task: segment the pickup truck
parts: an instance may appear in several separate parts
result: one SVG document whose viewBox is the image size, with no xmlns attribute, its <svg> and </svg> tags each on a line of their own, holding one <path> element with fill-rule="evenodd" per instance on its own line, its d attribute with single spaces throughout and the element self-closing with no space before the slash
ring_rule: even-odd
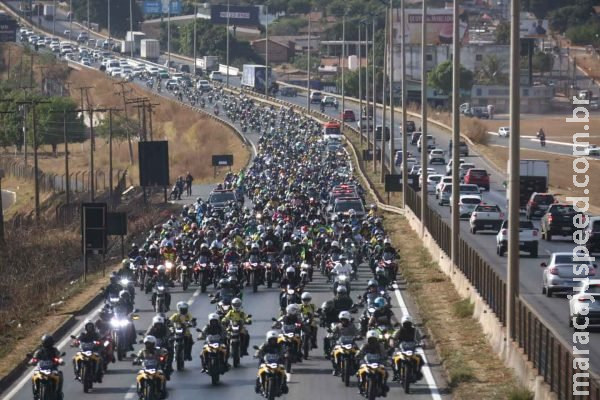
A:
<svg viewBox="0 0 600 400">
<path fill-rule="evenodd" d="M 481 203 L 476 207 L 471 216 L 469 221 L 471 234 L 475 234 L 479 231 L 493 231 L 498 232 L 505 218 L 505 214 L 501 210 L 499 206 L 490 204 Z"/>
<path fill-rule="evenodd" d="M 578 228 L 575 227 L 574 218 L 578 213 L 571 204 L 559 203 L 555 203 L 550 205 L 541 220 L 541 236 L 543 240 L 551 241 L 553 235 L 559 235 L 571 237 Z M 583 215 L 579 217 L 582 224 L 588 216 Z"/>
<path fill-rule="evenodd" d="M 519 220 L 519 249 L 522 251 L 528 252 L 531 257 L 535 258 L 538 256 L 539 232 L 534 226 L 532 222 L 528 220 Z M 502 257 L 506 253 L 508 244 L 508 220 L 503 221 L 499 231 L 496 237 L 497 249 L 497 254 Z"/>
</svg>

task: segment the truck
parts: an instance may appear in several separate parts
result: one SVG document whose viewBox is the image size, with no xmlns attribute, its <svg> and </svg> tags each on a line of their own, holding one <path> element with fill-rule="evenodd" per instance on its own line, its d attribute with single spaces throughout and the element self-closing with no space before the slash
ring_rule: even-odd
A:
<svg viewBox="0 0 600 400">
<path fill-rule="evenodd" d="M 543 160 L 527 159 L 525 160 L 520 160 L 520 166 L 519 181 L 520 188 L 519 203 L 521 209 L 525 209 L 528 201 L 534 192 L 545 193 L 548 191 L 549 179 L 549 160 Z M 510 197 L 510 188 L 506 183 L 507 189 L 507 201 Z M 510 159 L 507 163 L 507 171 L 510 171 Z"/>
<path fill-rule="evenodd" d="M 219 56 L 205 56 L 196 59 L 196 67 L 200 69 L 204 74 L 219 70 Z"/>
<path fill-rule="evenodd" d="M 133 41 L 125 40 L 120 42 L 120 52 L 123 54 L 130 54 L 133 47 L 134 51 L 135 51 L 134 43 Z"/>
<path fill-rule="evenodd" d="M 160 48 L 159 41 L 155 39 L 142 39 L 141 42 L 140 54 L 141 58 L 152 61 L 157 61 L 160 55 Z"/>
<path fill-rule="evenodd" d="M 263 93 L 265 92 L 265 86 L 268 80 L 269 93 L 274 93 L 277 91 L 278 87 L 275 76 L 273 75 L 271 67 L 267 67 L 263 65 L 244 64 L 242 73 L 241 84 L 242 88 L 250 89 L 256 92 Z"/>
<path fill-rule="evenodd" d="M 45 4 L 43 8 L 43 15 L 44 19 L 49 20 L 55 19 L 54 18 L 56 10 L 55 6 L 52 4 Z"/>
<path fill-rule="evenodd" d="M 125 41 L 130 41 L 134 43 L 134 52 L 138 52 L 141 51 L 141 41 L 146 38 L 146 36 L 144 32 L 132 31 L 127 31 L 126 34 Z"/>
</svg>

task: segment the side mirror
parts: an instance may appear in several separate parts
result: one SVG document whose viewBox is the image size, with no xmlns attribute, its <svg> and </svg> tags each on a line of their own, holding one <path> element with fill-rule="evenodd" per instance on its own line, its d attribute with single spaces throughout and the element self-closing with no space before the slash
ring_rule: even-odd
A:
<svg viewBox="0 0 600 400">
<path fill-rule="evenodd" d="M 77 339 L 76 336 L 72 335 L 70 335 L 70 338 L 73 339 Z"/>
<path fill-rule="evenodd" d="M 59 355 L 62 357 L 64 357 L 66 354 L 66 352 L 63 352 Z"/>
<path fill-rule="evenodd" d="M 540 267 L 545 268 L 547 267 L 547 264 L 545 262 L 541 262 L 543 263 L 540 263 Z"/>
<path fill-rule="evenodd" d="M 248 318 L 252 318 L 252 314 L 248 314 L 247 317 Z"/>
<path fill-rule="evenodd" d="M 257 345 L 253 345 L 253 349 L 258 350 L 259 350 L 259 347 Z"/>
<path fill-rule="evenodd" d="M 200 332 L 199 333 L 203 331 L 199 328 L 196 328 L 196 332 Z"/>
<path fill-rule="evenodd" d="M 273 322 L 277 322 L 277 319 L 273 317 L 272 320 Z"/>
</svg>

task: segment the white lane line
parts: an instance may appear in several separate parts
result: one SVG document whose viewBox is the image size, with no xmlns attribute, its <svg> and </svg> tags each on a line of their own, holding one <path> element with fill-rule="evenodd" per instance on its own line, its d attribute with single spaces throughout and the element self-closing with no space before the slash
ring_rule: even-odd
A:
<svg viewBox="0 0 600 400">
<path fill-rule="evenodd" d="M 128 392 L 125 396 L 124 398 L 127 399 L 134 399 L 132 398 L 136 397 L 137 391 L 137 384 L 132 384 L 129 388 Z"/>
<path fill-rule="evenodd" d="M 431 393 L 432 399 L 437 400 L 441 400 L 442 398 L 440 394 L 434 378 L 429 366 L 426 356 L 422 349 L 418 350 L 423 360 L 424 364 L 422 370 L 424 376 L 427 382 L 427 385 Z M 408 309 L 397 284 L 395 283 L 393 286 L 394 290 L 402 315 L 408 315 Z"/>
<path fill-rule="evenodd" d="M 77 325 L 69 334 L 65 335 L 65 338 L 56 346 L 60 350 L 67 345 L 70 340 L 70 335 L 76 335 L 82 330 L 87 319 L 92 319 L 99 313 L 103 306 L 101 306 L 90 314 Z M 26 384 L 30 381 L 33 374 L 33 368 L 30 371 L 26 373 L 16 385 L 5 395 L 4 399 L 9 400 L 15 396 L 24 386 Z"/>
</svg>

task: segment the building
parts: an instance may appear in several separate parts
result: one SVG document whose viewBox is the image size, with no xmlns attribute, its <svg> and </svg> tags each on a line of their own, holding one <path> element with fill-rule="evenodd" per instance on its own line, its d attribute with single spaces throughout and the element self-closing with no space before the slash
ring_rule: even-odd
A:
<svg viewBox="0 0 600 400">
<path fill-rule="evenodd" d="M 269 38 L 276 42 L 282 43 L 286 43 L 293 42 L 295 46 L 295 53 L 304 53 L 308 50 L 309 44 L 309 39 L 308 35 L 293 35 L 283 36 L 269 35 Z M 311 35 L 310 40 L 310 49 L 314 52 L 319 50 L 320 42 L 320 37 L 316 35 Z"/>
<path fill-rule="evenodd" d="M 289 60 L 293 58 L 295 54 L 295 45 L 292 41 L 286 44 L 275 41 L 269 38 L 268 42 L 268 46 L 266 46 L 266 38 L 251 41 L 251 46 L 257 54 L 266 59 L 265 55 L 266 55 L 265 47 L 268 47 L 268 60 L 269 64 L 274 63 L 276 64 L 289 62 Z"/>
<path fill-rule="evenodd" d="M 552 110 L 552 106 L 551 101 L 554 95 L 554 88 L 549 86 L 522 86 L 520 89 L 520 97 L 521 113 L 526 113 L 539 114 L 546 113 Z M 492 86 L 474 85 L 471 92 L 471 104 L 474 106 L 486 106 L 490 104 L 494 105 L 496 113 L 509 113 L 509 86 Z"/>
</svg>

